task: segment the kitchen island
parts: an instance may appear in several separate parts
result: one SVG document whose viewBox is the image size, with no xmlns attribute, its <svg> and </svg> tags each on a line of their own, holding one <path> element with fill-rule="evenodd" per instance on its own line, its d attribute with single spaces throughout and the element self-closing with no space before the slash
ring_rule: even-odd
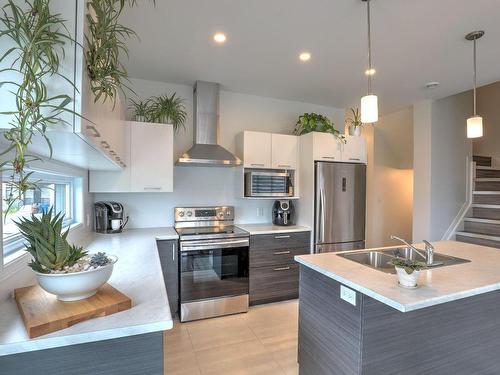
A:
<svg viewBox="0 0 500 375">
<path fill-rule="evenodd" d="M 299 362 L 301 375 L 343 374 L 347 375 L 436 374 L 500 374 L 500 250 L 481 246 L 451 241 L 433 242 L 436 252 L 469 260 L 470 262 L 422 271 L 419 280 L 420 288 L 412 290 L 398 287 L 396 275 L 385 273 L 341 257 L 336 253 L 328 253 L 299 256 L 295 258 L 300 264 L 299 330 Z"/>
<path fill-rule="evenodd" d="M 83 244 L 86 250 L 93 252 L 104 251 L 119 257 L 109 283 L 132 299 L 132 308 L 122 312 L 82 322 L 63 330 L 32 339 L 27 336 L 21 317 L 13 298 L 0 302 L 0 375 L 21 374 L 151 374 L 163 374 L 163 331 L 171 329 L 173 325 L 156 245 L 156 240 L 168 240 L 178 238 L 177 234 L 173 228 L 128 229 L 121 234 L 92 234 Z"/>
</svg>

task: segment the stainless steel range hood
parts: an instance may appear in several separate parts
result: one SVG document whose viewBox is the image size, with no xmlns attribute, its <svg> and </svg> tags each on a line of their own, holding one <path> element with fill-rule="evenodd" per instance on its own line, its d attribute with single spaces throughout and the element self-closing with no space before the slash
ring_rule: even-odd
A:
<svg viewBox="0 0 500 375">
<path fill-rule="evenodd" d="M 194 100 L 193 104 L 194 124 L 194 145 L 178 159 L 176 165 L 183 166 L 201 166 L 232 167 L 243 164 L 241 160 L 230 152 L 218 144 L 219 140 L 219 84 L 210 82 L 197 81 L 194 88 Z"/>
</svg>

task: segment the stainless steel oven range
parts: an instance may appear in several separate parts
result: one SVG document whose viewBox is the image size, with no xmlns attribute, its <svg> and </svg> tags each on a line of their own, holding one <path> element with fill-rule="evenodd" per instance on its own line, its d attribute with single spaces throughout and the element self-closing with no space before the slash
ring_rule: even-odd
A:
<svg viewBox="0 0 500 375">
<path fill-rule="evenodd" d="M 175 208 L 175 228 L 179 235 L 180 242 L 179 271 L 180 306 L 180 318 L 182 322 L 248 311 L 249 299 L 249 234 L 234 226 L 234 208 L 229 205 L 219 207 L 193 207 Z"/>
</svg>

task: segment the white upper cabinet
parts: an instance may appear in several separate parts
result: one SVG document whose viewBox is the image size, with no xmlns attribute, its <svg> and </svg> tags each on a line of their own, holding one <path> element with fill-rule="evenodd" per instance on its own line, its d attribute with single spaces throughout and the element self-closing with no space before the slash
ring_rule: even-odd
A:
<svg viewBox="0 0 500 375">
<path fill-rule="evenodd" d="M 130 154 L 131 174 L 131 192 L 173 192 L 173 129 L 172 125 L 131 122 L 131 150 Z"/>
<path fill-rule="evenodd" d="M 363 137 L 353 136 L 349 136 L 346 138 L 346 142 L 343 146 L 342 161 L 354 163 L 367 163 L 367 146 L 366 141 Z"/>
<path fill-rule="evenodd" d="M 306 135 L 305 137 L 309 137 L 312 138 L 313 148 L 313 156 L 314 160 L 323 161 L 342 161 L 342 148 L 340 143 L 335 136 L 329 133 L 313 132 Z"/>
<path fill-rule="evenodd" d="M 246 168 L 261 168 L 268 169 L 272 168 L 272 134 L 270 133 L 250 131 L 245 131 L 238 136 L 237 145 L 237 153 L 239 158 L 243 159 L 243 166 Z"/>
<path fill-rule="evenodd" d="M 126 159 L 122 160 L 126 167 L 120 172 L 98 171 L 90 171 L 89 176 L 89 192 L 173 192 L 173 125 L 144 123 L 138 122 L 126 122 L 124 126 L 125 134 L 125 151 Z"/>
<path fill-rule="evenodd" d="M 298 138 L 292 135 L 272 134 L 271 137 L 272 142 L 271 149 L 272 154 L 271 163 L 271 167 L 274 169 L 290 169 L 294 170 L 297 168 L 298 148 Z"/>
</svg>

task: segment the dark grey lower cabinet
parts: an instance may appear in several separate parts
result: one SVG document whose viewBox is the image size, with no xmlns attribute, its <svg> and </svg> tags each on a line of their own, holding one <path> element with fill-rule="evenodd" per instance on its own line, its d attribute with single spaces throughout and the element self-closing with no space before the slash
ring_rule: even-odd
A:
<svg viewBox="0 0 500 375">
<path fill-rule="evenodd" d="M 298 298 L 299 280 L 299 269 L 298 265 L 294 260 L 294 256 L 310 253 L 310 232 L 295 232 L 293 233 L 282 233 L 259 235 L 252 235 L 250 238 L 250 267 L 249 274 L 250 278 L 249 293 L 250 304 L 254 305 L 274 302 Z"/>
<path fill-rule="evenodd" d="M 81 344 L 4 356 L 0 357 L 0 374 L 5 375 L 91 375 L 164 375 L 163 332 L 156 332 L 147 334 Z"/>
<path fill-rule="evenodd" d="M 179 270 L 178 247 L 178 240 L 157 240 L 157 246 L 165 285 L 168 297 L 171 313 L 173 317 L 178 313 L 179 307 Z"/>
</svg>

